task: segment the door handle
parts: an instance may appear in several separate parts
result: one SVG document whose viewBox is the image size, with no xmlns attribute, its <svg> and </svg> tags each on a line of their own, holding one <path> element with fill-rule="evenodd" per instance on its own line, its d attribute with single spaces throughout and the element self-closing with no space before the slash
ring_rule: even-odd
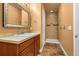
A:
<svg viewBox="0 0 79 59">
<path fill-rule="evenodd" d="M 79 36 L 75 35 L 75 39 L 76 38 Z"/>
</svg>

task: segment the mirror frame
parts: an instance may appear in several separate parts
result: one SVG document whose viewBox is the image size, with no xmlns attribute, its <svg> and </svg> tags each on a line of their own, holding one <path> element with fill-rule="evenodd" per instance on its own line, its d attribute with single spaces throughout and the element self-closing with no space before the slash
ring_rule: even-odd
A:
<svg viewBox="0 0 79 59">
<path fill-rule="evenodd" d="M 22 28 L 28 28 L 29 27 L 29 21 L 30 21 L 30 14 L 29 14 L 29 11 L 24 9 L 22 6 L 19 5 L 19 3 L 15 3 L 16 5 L 19 5 L 22 9 L 28 13 L 28 25 L 27 26 L 24 26 L 22 25 L 22 21 L 21 21 L 21 25 L 12 25 L 12 24 L 7 24 L 7 20 L 8 20 L 7 14 L 8 14 L 8 8 L 7 7 L 8 7 L 8 3 L 5 3 L 3 4 L 3 9 L 4 11 L 3 11 L 4 16 L 3 17 L 4 18 L 4 21 L 3 22 L 4 24 L 3 24 L 4 27 L 18 27 L 21 28 L 22 27 Z M 21 20 L 22 20 L 22 19 Z"/>
</svg>

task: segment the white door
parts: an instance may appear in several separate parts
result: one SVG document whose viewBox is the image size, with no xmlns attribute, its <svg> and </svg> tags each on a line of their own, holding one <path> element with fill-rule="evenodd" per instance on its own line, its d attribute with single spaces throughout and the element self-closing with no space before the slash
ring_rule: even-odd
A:
<svg viewBox="0 0 79 59">
<path fill-rule="evenodd" d="M 75 17 L 74 22 L 74 37 L 73 35 L 74 41 L 74 55 L 79 56 L 79 3 L 75 3 L 74 7 L 75 6 L 74 12 L 75 16 L 74 14 Z"/>
</svg>

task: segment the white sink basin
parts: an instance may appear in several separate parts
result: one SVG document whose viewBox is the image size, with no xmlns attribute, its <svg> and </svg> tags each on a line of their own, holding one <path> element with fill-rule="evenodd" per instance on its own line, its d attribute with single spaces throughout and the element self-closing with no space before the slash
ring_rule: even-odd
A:
<svg viewBox="0 0 79 59">
<path fill-rule="evenodd" d="M 23 34 L 17 34 L 10 36 L 4 36 L 0 37 L 0 41 L 3 42 L 7 42 L 14 43 L 18 44 L 25 41 L 25 40 L 29 40 L 28 39 L 37 35 L 41 33 L 25 33 Z"/>
<path fill-rule="evenodd" d="M 36 34 L 39 34 L 37 33 L 25 33 L 23 34 L 16 34 L 13 36 L 26 36 L 27 37 L 32 36 Z"/>
</svg>

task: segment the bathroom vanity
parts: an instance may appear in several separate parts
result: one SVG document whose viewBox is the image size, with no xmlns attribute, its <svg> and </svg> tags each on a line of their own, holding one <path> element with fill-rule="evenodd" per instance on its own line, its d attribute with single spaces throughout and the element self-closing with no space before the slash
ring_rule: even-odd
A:
<svg viewBox="0 0 79 59">
<path fill-rule="evenodd" d="M 26 33 L 25 34 L 17 35 L 5 37 L 0 37 L 0 56 L 34 56 L 38 55 L 40 47 L 40 34 L 36 33 L 29 33 L 31 34 Z M 12 39 L 12 37 L 13 37 L 13 38 Z"/>
</svg>

